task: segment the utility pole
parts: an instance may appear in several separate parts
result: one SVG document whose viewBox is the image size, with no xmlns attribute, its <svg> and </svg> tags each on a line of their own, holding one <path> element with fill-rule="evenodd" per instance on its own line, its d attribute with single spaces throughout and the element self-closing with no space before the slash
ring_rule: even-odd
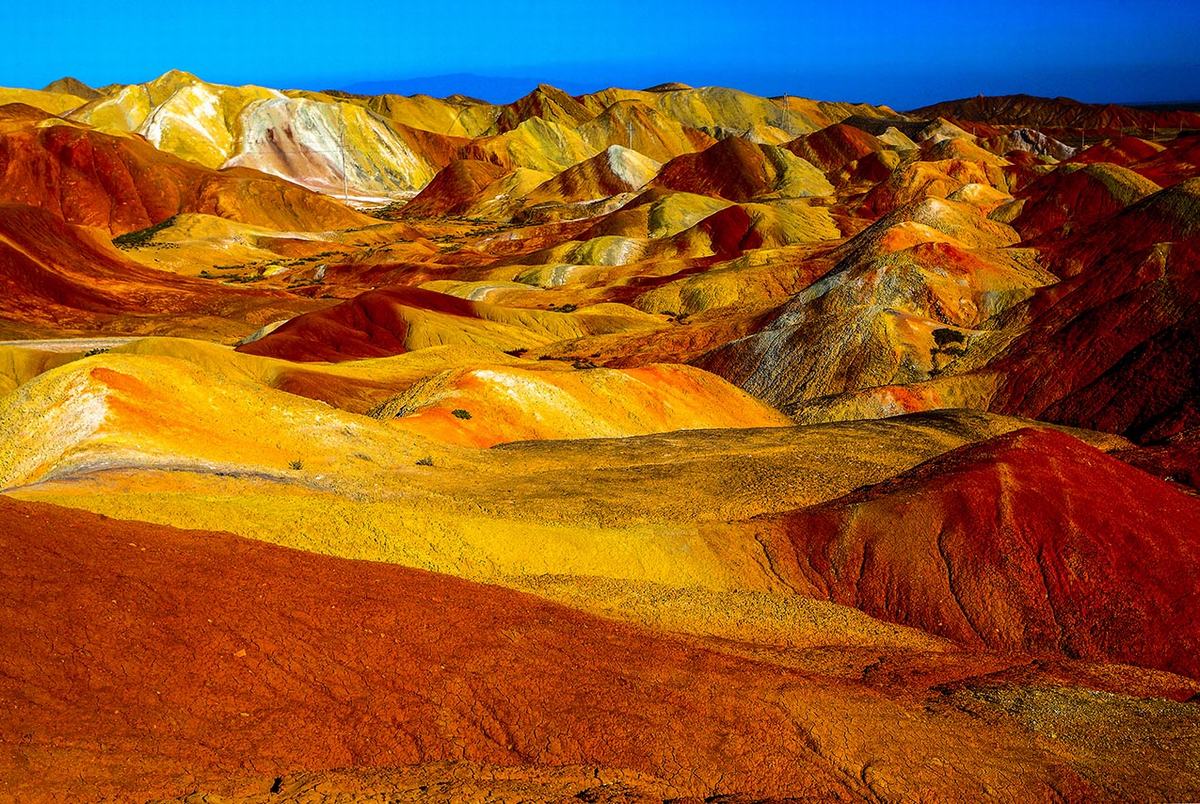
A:
<svg viewBox="0 0 1200 804">
<path fill-rule="evenodd" d="M 348 204 L 348 181 L 346 151 L 345 141 L 346 125 L 346 110 L 342 107 L 340 117 L 339 148 L 341 156 L 341 168 L 343 175 L 343 202 Z"/>
</svg>

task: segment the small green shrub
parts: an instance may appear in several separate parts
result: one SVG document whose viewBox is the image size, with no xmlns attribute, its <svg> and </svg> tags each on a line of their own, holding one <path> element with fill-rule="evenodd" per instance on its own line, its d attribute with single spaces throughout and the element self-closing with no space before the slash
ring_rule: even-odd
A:
<svg viewBox="0 0 1200 804">
<path fill-rule="evenodd" d="M 127 233 L 113 239 L 112 243 L 119 248 L 134 248 L 147 245 L 158 232 L 172 225 L 176 219 L 175 215 L 163 221 L 141 230 Z"/>
<path fill-rule="evenodd" d="M 416 461 L 416 465 L 423 466 L 433 466 L 433 460 L 431 456 L 427 456 Z"/>
<path fill-rule="evenodd" d="M 464 420 L 468 420 L 472 418 L 472 414 L 468 411 L 464 409 L 452 409 L 452 415 L 459 419 Z"/>
<path fill-rule="evenodd" d="M 951 344 L 961 344 L 965 342 L 965 335 L 959 331 L 947 328 L 939 328 L 932 331 L 932 334 L 935 342 L 938 347 L 945 347 Z"/>
</svg>

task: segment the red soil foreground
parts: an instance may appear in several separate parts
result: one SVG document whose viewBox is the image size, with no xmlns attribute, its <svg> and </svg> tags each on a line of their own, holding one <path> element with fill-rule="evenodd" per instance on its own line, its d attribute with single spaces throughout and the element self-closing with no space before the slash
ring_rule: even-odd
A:
<svg viewBox="0 0 1200 804">
<path fill-rule="evenodd" d="M 1073 753 L 989 715 L 986 723 L 950 705 L 951 686 L 987 676 L 1039 676 L 1036 666 L 979 655 L 901 653 L 885 675 L 824 676 L 743 658 L 587 615 L 514 592 L 411 569 L 298 552 L 219 533 L 178 530 L 0 497 L 0 661 L 0 799 L 178 796 L 201 787 L 237 792 L 230 779 L 270 780 L 297 771 L 353 766 L 358 771 L 453 759 L 527 768 L 570 765 L 628 769 L 657 778 L 672 795 L 728 791 L 858 799 L 873 791 L 964 790 L 990 783 L 1026 798 L 1111 796 L 1130 775 L 1107 759 L 1108 783 L 1073 767 Z M 1150 677 L 1103 671 L 1091 681 L 1136 695 L 1168 692 Z M 841 648 L 833 664 L 884 661 Z"/>
</svg>

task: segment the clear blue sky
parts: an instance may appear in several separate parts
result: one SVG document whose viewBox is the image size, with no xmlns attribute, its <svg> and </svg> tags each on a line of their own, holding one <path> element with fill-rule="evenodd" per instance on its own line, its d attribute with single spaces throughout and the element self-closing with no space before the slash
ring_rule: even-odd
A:
<svg viewBox="0 0 1200 804">
<path fill-rule="evenodd" d="M 52 3 L 10 3 L 5 9 L 6 37 L 0 52 L 0 86 L 41 86 L 67 73 L 94 85 L 144 81 L 174 67 L 212 81 L 314 89 L 462 74 L 462 91 L 504 100 L 530 82 L 547 81 L 577 92 L 612 85 L 639 87 L 668 80 L 733 86 L 755 92 L 889 103 L 901 109 L 953 97 L 1018 92 L 1069 96 L 1091 101 L 1200 99 L 1200 2 L 1094 0 L 1086 3 L 1018 0 L 984 4 L 930 0 L 915 2 L 767 0 L 763 2 L 652 0 L 629 2 L 535 2 L 304 0 L 270 3 L 235 0 L 107 3 L 58 0 Z M 400 83 L 401 88 L 443 90 L 445 79 Z"/>
</svg>

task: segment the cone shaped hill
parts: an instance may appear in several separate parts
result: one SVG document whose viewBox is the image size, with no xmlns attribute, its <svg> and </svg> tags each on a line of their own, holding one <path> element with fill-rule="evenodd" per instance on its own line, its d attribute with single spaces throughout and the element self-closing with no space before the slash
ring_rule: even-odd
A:
<svg viewBox="0 0 1200 804">
<path fill-rule="evenodd" d="M 1200 797 L 1200 123 L 1195 113 L 1019 96 L 949 101 L 914 111 L 671 83 L 574 95 L 544 84 L 513 102 L 221 85 L 175 70 L 146 83 L 95 87 L 67 77 L 42 89 L 0 88 L 0 539 L 9 558 L 0 569 L 0 799 L 141 801 L 1194 800 Z"/>
</svg>

